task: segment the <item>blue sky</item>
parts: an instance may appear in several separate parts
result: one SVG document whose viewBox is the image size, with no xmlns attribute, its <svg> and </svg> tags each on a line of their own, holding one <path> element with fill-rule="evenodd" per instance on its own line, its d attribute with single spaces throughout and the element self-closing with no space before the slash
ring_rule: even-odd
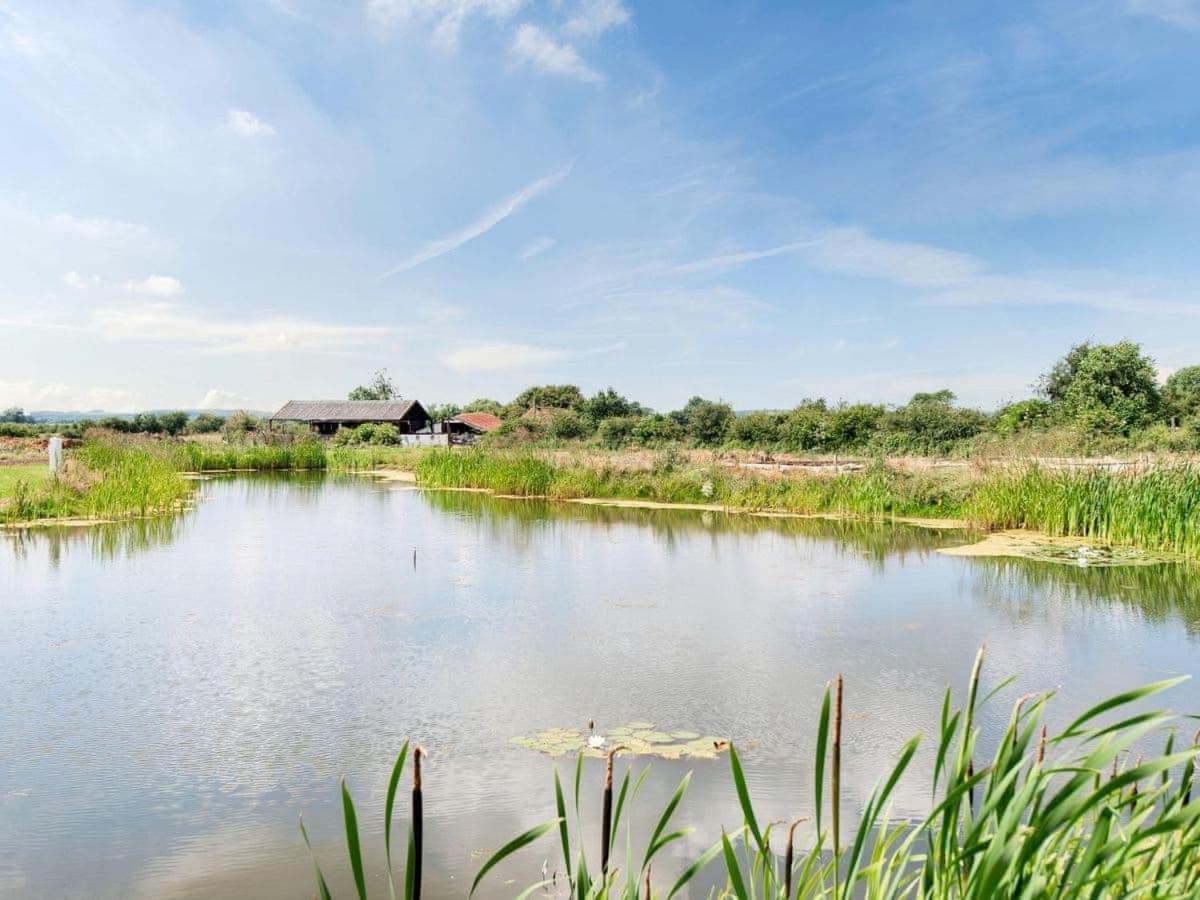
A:
<svg viewBox="0 0 1200 900">
<path fill-rule="evenodd" d="M 0 404 L 31 408 L 274 407 L 286 399 L 336 397 L 385 366 L 406 395 L 437 402 L 511 396 L 529 383 L 574 381 L 590 392 L 608 385 L 662 409 L 701 393 L 745 407 L 787 407 L 808 396 L 899 402 L 917 390 L 951 387 L 966 402 L 990 406 L 1028 393 L 1031 382 L 1076 340 L 1138 339 L 1165 372 L 1200 360 L 1200 0 L 1108 0 L 1086 3 L 638 3 L 622 0 L 237 0 L 226 2 L 7 2 L 0 20 Z"/>
</svg>

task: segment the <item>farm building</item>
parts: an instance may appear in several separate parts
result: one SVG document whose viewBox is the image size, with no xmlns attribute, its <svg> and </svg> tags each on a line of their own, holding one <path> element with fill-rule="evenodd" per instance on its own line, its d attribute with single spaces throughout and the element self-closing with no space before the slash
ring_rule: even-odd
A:
<svg viewBox="0 0 1200 900">
<path fill-rule="evenodd" d="M 352 428 L 365 423 L 394 425 L 401 435 L 434 435 L 434 424 L 425 408 L 415 400 L 375 401 L 290 401 L 271 417 L 270 422 L 297 422 L 309 425 L 313 431 L 323 435 L 332 435 L 341 427 Z"/>
<path fill-rule="evenodd" d="M 482 412 L 468 412 L 458 414 L 450 419 L 445 423 L 451 434 L 456 436 L 461 435 L 472 437 L 485 434 L 498 428 L 502 423 L 502 419 L 490 413 Z"/>
</svg>

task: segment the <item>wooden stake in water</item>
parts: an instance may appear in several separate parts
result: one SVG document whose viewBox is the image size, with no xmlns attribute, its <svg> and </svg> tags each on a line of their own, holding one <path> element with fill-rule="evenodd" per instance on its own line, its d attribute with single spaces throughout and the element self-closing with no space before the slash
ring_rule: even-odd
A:
<svg viewBox="0 0 1200 900">
<path fill-rule="evenodd" d="M 613 748 L 607 755 L 606 772 L 603 795 L 602 820 L 601 873 L 603 877 L 607 875 L 610 850 L 613 790 L 613 772 L 615 755 L 625 747 L 618 746 Z"/>
<path fill-rule="evenodd" d="M 785 900 L 791 900 L 792 892 L 792 882 L 794 862 L 794 836 L 796 828 L 803 822 L 807 820 L 804 816 L 795 820 L 789 828 L 785 852 L 785 859 L 784 863 L 785 875 L 785 889 L 784 896 Z"/>
<path fill-rule="evenodd" d="M 412 866 L 413 896 L 414 900 L 420 900 L 422 875 L 423 837 L 423 808 L 421 766 L 421 759 L 424 754 L 423 748 L 419 746 L 414 749 L 413 756 L 412 821 L 414 856 Z"/>
<path fill-rule="evenodd" d="M 838 883 L 840 859 L 840 797 L 841 775 L 841 749 L 843 710 L 843 676 L 839 673 L 836 683 L 833 730 L 831 786 L 832 822 L 834 857 L 835 898 L 838 896 Z"/>
</svg>

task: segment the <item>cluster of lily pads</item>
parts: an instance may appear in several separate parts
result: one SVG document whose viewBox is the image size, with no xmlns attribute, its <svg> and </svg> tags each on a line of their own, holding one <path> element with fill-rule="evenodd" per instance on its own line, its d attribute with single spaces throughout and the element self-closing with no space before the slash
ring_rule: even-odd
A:
<svg viewBox="0 0 1200 900">
<path fill-rule="evenodd" d="M 615 747 L 623 747 L 625 752 L 642 756 L 655 756 L 666 759 L 714 759 L 729 746 L 726 740 L 713 736 L 703 736 L 697 732 L 684 730 L 658 731 L 652 722 L 636 721 L 623 726 L 611 728 L 599 733 L 592 729 L 551 728 L 534 734 L 512 737 L 511 743 L 554 757 L 579 754 L 594 757 L 604 757 Z"/>
</svg>

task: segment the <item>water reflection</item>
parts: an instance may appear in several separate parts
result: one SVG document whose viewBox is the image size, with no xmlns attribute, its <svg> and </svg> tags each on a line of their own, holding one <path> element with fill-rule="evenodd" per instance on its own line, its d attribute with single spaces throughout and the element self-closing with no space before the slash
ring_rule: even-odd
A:
<svg viewBox="0 0 1200 900">
<path fill-rule="evenodd" d="M 496 499 L 482 493 L 457 491 L 421 491 L 422 498 L 434 508 L 447 513 L 473 518 L 487 525 L 490 538 L 509 541 L 526 541 L 534 529 L 552 528 L 560 522 L 584 523 L 600 530 L 631 527 L 643 529 L 672 549 L 677 549 L 680 537 L 704 534 L 723 541 L 733 537 L 755 538 L 767 534 L 829 542 L 880 568 L 888 558 L 921 560 L 939 547 L 952 546 L 970 539 L 968 532 L 924 528 L 906 524 L 848 519 L 777 517 L 704 511 L 610 506 L 534 500 Z"/>
<path fill-rule="evenodd" d="M 359 801 L 365 837 L 375 851 L 389 759 L 405 736 L 432 750 L 426 781 L 430 896 L 460 896 L 479 854 L 552 814 L 551 760 L 510 744 L 511 736 L 556 727 L 646 720 L 664 728 L 732 736 L 739 741 L 763 819 L 788 819 L 810 811 L 813 726 L 825 682 L 840 671 L 847 683 L 846 805 L 860 804 L 908 735 L 936 732 L 941 692 L 964 683 L 979 643 L 990 645 L 985 687 L 1019 673 L 1014 693 L 1060 687 L 1060 717 L 1120 689 L 1195 668 L 1197 569 L 1181 567 L 1085 570 L 1032 562 L 949 558 L 933 551 L 965 536 L 877 523 L 766 518 L 499 500 L 469 493 L 416 491 L 365 479 L 305 475 L 223 478 L 202 482 L 204 498 L 190 514 L 79 531 L 40 530 L 0 540 L 0 793 L 0 894 L 27 896 L 284 897 L 310 893 L 308 865 L 294 823 L 303 810 L 329 868 L 340 868 L 338 777 L 346 773 Z M 677 825 L 699 829 L 681 852 L 696 855 L 738 814 L 723 762 L 701 763 Z M 656 760 L 635 825 L 635 843 L 690 764 Z M 927 759 L 895 798 L 897 815 L 920 813 L 928 801 Z M 542 862 L 535 854 L 493 882 L 495 897 L 511 896 L 508 875 L 528 882 Z M 1200 705 L 1200 689 L 1188 684 L 1169 701 L 1186 712 Z M 598 798 L 601 770 L 588 764 L 584 796 Z M 987 735 L 1003 727 L 1001 704 L 980 719 Z"/>
</svg>

